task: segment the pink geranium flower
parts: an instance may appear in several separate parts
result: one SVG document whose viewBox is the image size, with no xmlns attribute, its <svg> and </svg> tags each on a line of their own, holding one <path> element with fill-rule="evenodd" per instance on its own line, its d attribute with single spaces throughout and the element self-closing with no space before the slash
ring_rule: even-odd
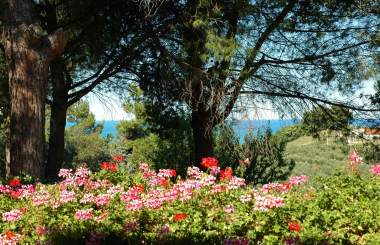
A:
<svg viewBox="0 0 380 245">
<path fill-rule="evenodd" d="M 375 164 L 377 165 L 372 165 L 370 169 L 370 171 L 373 175 L 378 176 L 380 176 L 380 164 Z"/>
<path fill-rule="evenodd" d="M 80 220 L 89 220 L 93 219 L 93 210 L 91 209 L 87 209 L 85 210 L 80 210 L 76 211 L 76 212 L 74 216 L 75 219 Z"/>
<path fill-rule="evenodd" d="M 16 221 L 22 218 L 22 216 L 24 212 L 20 209 L 14 209 L 9 212 L 6 212 L 2 214 L 2 220 L 5 221 Z"/>
</svg>

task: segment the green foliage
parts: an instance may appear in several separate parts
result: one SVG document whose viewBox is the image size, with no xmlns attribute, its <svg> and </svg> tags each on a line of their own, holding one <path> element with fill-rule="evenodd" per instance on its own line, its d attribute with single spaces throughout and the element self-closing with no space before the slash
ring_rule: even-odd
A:
<svg viewBox="0 0 380 245">
<path fill-rule="evenodd" d="M 380 221 L 377 214 L 380 210 L 379 199 L 380 190 L 379 179 L 375 178 L 371 178 L 366 175 L 362 176 L 352 175 L 343 175 L 339 175 L 323 178 L 317 178 L 314 183 L 314 188 L 309 188 L 303 192 L 293 194 L 291 200 L 288 204 L 288 208 L 285 213 L 292 214 L 292 218 L 301 221 L 303 228 L 299 234 L 301 241 L 306 243 L 321 244 L 325 242 L 336 244 L 376 244 L 379 240 L 379 235 Z"/>
<path fill-rule="evenodd" d="M 306 133 L 303 127 L 299 124 L 294 124 L 296 125 L 287 126 L 282 128 L 276 132 L 273 136 L 277 141 L 286 143 L 297 139 L 306 134 Z"/>
<path fill-rule="evenodd" d="M 239 139 L 235 132 L 233 127 L 231 122 L 231 124 L 226 123 L 222 125 L 214 130 L 214 153 L 217 158 L 221 163 L 222 168 L 229 166 L 235 168 L 238 164 L 240 148 L 240 144 Z"/>
<path fill-rule="evenodd" d="M 124 103 L 124 110 L 128 113 L 134 115 L 134 119 L 130 120 L 120 121 L 117 127 L 118 131 L 118 138 L 114 145 L 118 145 L 118 142 L 124 141 L 124 147 L 120 148 L 118 153 L 128 154 L 128 162 L 135 165 L 141 162 L 145 162 L 154 163 L 156 167 L 165 168 L 170 167 L 174 167 L 182 174 L 192 162 L 192 138 L 189 123 L 184 113 L 177 109 L 167 111 L 163 111 L 159 106 L 151 101 L 146 100 L 143 96 L 142 91 L 138 86 L 131 84 L 129 88 L 130 96 L 130 100 Z"/>
<path fill-rule="evenodd" d="M 273 181 L 285 179 L 291 172 L 295 165 L 293 160 L 288 160 L 284 158 L 285 146 L 285 142 L 279 141 L 271 134 L 270 130 L 265 131 L 267 132 L 255 134 L 252 130 L 245 136 L 244 141 L 241 147 L 240 159 L 245 159 L 240 161 L 240 165 L 237 170 L 240 175 L 254 184 L 261 184 Z"/>
<path fill-rule="evenodd" d="M 125 101 L 123 105 L 124 111 L 134 116 L 134 120 L 124 120 L 119 122 L 117 126 L 118 134 L 124 138 L 130 140 L 132 140 L 146 136 L 149 134 L 149 131 L 147 123 L 147 114 L 145 106 L 142 100 L 142 90 L 136 85 L 133 84 L 129 86 L 130 96 L 130 101 Z"/>
<path fill-rule="evenodd" d="M 145 162 L 152 163 L 157 159 L 161 149 L 159 147 L 161 139 L 157 136 L 158 135 L 153 134 L 148 135 L 148 136 L 129 141 L 128 140 L 126 148 L 128 152 L 128 149 L 131 153 L 128 157 L 128 162 L 132 164 L 136 165 L 141 162 Z"/>
<path fill-rule="evenodd" d="M 334 131 L 339 131 L 343 133 L 343 135 L 347 135 L 349 132 L 349 124 L 352 119 L 352 113 L 348 109 L 336 106 L 330 107 L 318 107 L 311 111 L 304 114 L 302 121 L 302 125 L 305 131 L 310 135 L 314 137 L 319 137 L 321 131 L 325 130 Z"/>
<path fill-rule="evenodd" d="M 147 198 L 147 193 L 170 191 L 175 182 L 170 181 L 167 187 L 151 186 L 139 170 L 132 175 L 128 172 L 122 170 L 124 163 L 120 163 L 121 168 L 115 173 L 104 170 L 90 174 L 86 180 L 91 183 L 109 183 L 93 190 L 80 185 L 67 188 L 75 194 L 74 200 L 63 202 L 57 207 L 52 207 L 51 203 L 33 205 L 33 199 L 41 190 L 49 193 L 48 200 L 56 200 L 62 197 L 62 185 L 58 183 L 51 185 L 36 184 L 36 192 L 32 196 L 16 199 L 5 193 L 0 193 L 0 213 L 2 214 L 13 209 L 23 210 L 22 217 L 17 221 L 0 222 L 0 234 L 11 231 L 22 235 L 23 243 L 50 242 L 57 244 L 82 244 L 90 240 L 92 234 L 102 234 L 101 244 L 221 244 L 226 243 L 225 239 L 247 239 L 253 244 L 282 244 L 290 240 L 297 241 L 296 244 L 354 244 L 361 245 L 378 244 L 380 229 L 380 178 L 375 176 L 339 173 L 333 176 L 313 178 L 309 184 L 294 185 L 289 191 L 282 194 L 271 190 L 270 195 L 283 198 L 284 202 L 282 206 L 264 211 L 255 208 L 260 199 L 267 195 L 262 192 L 261 187 L 254 189 L 250 186 L 239 187 L 218 193 L 212 193 L 209 185 L 194 191 L 191 199 L 187 201 L 174 200 L 164 202 L 161 207 L 155 209 L 146 207 L 131 212 L 125 208 L 131 203 L 121 197 L 132 187 L 143 188 L 136 194 L 142 198 Z M 116 187 L 119 188 L 107 204 L 97 205 L 96 202 L 80 203 L 85 194 L 101 195 Z M 91 208 L 94 217 L 87 220 L 79 220 L 74 218 L 75 211 Z M 241 202 L 241 196 L 252 195 L 252 201 Z M 186 213 L 185 219 L 176 220 L 176 214 Z M 297 223 L 299 230 L 290 229 L 290 223 Z M 232 212 L 226 212 L 228 204 L 234 207 Z M 48 229 L 37 234 L 37 227 Z M 229 184 L 218 180 L 218 184 Z M 95 220 L 105 214 L 103 219 Z M 202 178 L 208 177 L 203 173 Z"/>
<path fill-rule="evenodd" d="M 184 169 L 191 164 L 191 158 L 190 151 L 187 140 L 176 138 L 175 139 L 176 135 L 167 139 L 162 139 L 157 135 L 152 133 L 148 135 L 148 136 L 136 139 L 137 140 L 128 141 L 126 145 L 126 149 L 132 153 L 128 156 L 128 162 L 136 165 L 141 162 L 147 162 L 153 164 L 157 167 L 164 168 L 176 168 L 180 173 L 184 173 Z"/>
<path fill-rule="evenodd" d="M 364 143 L 357 146 L 357 148 L 360 153 L 363 157 L 366 162 L 371 163 L 379 163 L 380 161 L 380 143 L 378 142 L 364 142 Z"/>
<path fill-rule="evenodd" d="M 219 36 L 216 33 L 212 32 L 208 32 L 207 34 L 205 47 L 208 51 L 210 56 L 216 61 L 218 61 L 229 60 L 237 50 L 237 45 L 234 39 L 232 38 L 227 38 Z M 208 58 L 208 56 L 204 56 L 204 58 Z"/>
<path fill-rule="evenodd" d="M 89 110 L 89 105 L 87 101 L 80 101 L 69 108 L 67 117 L 69 122 L 73 123 L 73 126 L 66 128 L 66 134 L 65 149 L 66 153 L 64 165 L 68 167 L 77 166 L 83 164 L 85 164 L 93 169 L 97 169 L 100 162 L 109 158 L 107 142 L 101 135 L 101 132 L 103 128 L 103 124 L 97 124 L 94 116 Z"/>
</svg>

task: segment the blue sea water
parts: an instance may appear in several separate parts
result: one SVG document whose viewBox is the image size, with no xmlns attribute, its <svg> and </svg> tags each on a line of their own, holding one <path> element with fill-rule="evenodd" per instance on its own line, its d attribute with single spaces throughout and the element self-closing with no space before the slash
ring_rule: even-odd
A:
<svg viewBox="0 0 380 245">
<path fill-rule="evenodd" d="M 241 140 L 243 139 L 246 134 L 250 131 L 257 132 L 264 132 L 269 129 L 270 129 L 272 133 L 276 133 L 279 130 L 284 127 L 293 125 L 299 123 L 299 120 L 295 119 L 279 119 L 277 120 L 242 120 L 237 122 L 234 126 L 235 131 Z"/>
<path fill-rule="evenodd" d="M 281 128 L 299 123 L 301 121 L 298 119 L 279 119 L 275 120 L 245 120 L 235 121 L 234 128 L 241 141 L 243 140 L 245 135 L 251 130 L 255 132 L 261 132 L 265 130 L 270 129 L 272 133 L 276 133 Z M 108 120 L 104 121 L 100 121 L 97 123 L 103 123 L 104 127 L 102 132 L 102 136 L 105 137 L 108 135 L 113 135 L 111 136 L 116 137 L 117 133 L 117 125 L 119 121 L 112 120 Z M 380 119 L 368 120 L 369 119 L 363 120 L 355 120 L 350 123 L 354 126 L 363 127 L 370 127 L 376 125 L 380 125 Z M 67 126 L 69 127 L 73 125 L 73 123 L 68 123 Z"/>
<path fill-rule="evenodd" d="M 117 134 L 117 123 L 118 125 L 119 121 L 114 121 L 108 120 L 110 121 L 103 121 L 104 125 L 102 132 L 102 136 L 106 137 L 108 135 L 112 135 L 114 138 Z"/>
<path fill-rule="evenodd" d="M 264 130 L 270 128 L 273 134 L 283 127 L 293 125 L 299 122 L 298 120 L 282 119 L 284 120 L 278 119 L 280 120 L 243 120 L 237 121 L 234 127 L 235 130 L 240 139 L 243 139 L 246 134 L 251 130 L 255 131 Z M 110 134 L 115 137 L 117 133 L 116 127 L 119 121 L 103 121 L 104 127 L 101 135 L 105 137 Z"/>
</svg>

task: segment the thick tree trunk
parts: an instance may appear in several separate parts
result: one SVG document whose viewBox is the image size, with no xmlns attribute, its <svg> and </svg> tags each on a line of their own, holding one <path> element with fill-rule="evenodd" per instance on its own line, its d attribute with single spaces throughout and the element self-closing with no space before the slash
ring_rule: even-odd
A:
<svg viewBox="0 0 380 245">
<path fill-rule="evenodd" d="M 34 50 L 27 48 L 27 41 L 21 37 L 15 37 L 8 50 L 12 58 L 9 71 L 11 109 L 10 118 L 10 165 L 11 175 L 27 174 L 36 177 L 41 177 L 42 173 L 44 158 L 44 137 L 46 85 L 48 73 L 47 66 L 41 57 L 37 55 Z"/>
<path fill-rule="evenodd" d="M 209 119 L 210 120 L 208 113 L 201 112 L 197 111 L 192 111 L 192 119 L 191 124 L 193 132 L 194 147 L 196 164 L 200 164 L 202 158 L 205 157 L 213 156 L 213 144 L 212 131 L 212 127 L 208 126 L 210 125 Z"/>
<path fill-rule="evenodd" d="M 8 66 L 11 111 L 10 109 L 10 171 L 11 175 L 27 174 L 35 177 L 39 177 L 43 176 L 44 150 L 45 105 L 48 71 L 50 61 L 63 52 L 64 47 L 67 42 L 67 36 L 65 32 L 60 29 L 49 35 L 45 35 L 39 26 L 39 22 L 34 13 L 33 1 L 17 0 L 7 0 L 3 10 L 5 32 L 4 30 L 3 35 L 4 45 Z"/>
<path fill-rule="evenodd" d="M 58 58 L 50 65 L 51 69 L 51 73 L 53 89 L 53 102 L 51 106 L 50 130 L 49 137 L 49 141 L 48 156 L 45 174 L 45 177 L 51 180 L 56 179 L 60 168 L 61 168 L 64 160 L 64 142 L 66 121 L 67 109 L 67 92 L 64 73 L 64 63 Z"/>
<path fill-rule="evenodd" d="M 53 104 L 51 108 L 50 128 L 48 152 L 48 156 L 45 174 L 45 178 L 52 180 L 56 179 L 60 168 L 61 168 L 64 160 L 64 146 L 66 119 L 67 109 L 64 105 L 60 106 L 59 104 Z"/>
</svg>

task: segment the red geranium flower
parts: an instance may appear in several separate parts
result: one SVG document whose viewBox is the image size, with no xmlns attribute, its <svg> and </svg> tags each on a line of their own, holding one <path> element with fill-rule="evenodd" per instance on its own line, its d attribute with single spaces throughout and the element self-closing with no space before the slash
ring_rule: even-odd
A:
<svg viewBox="0 0 380 245">
<path fill-rule="evenodd" d="M 169 170 L 172 171 L 170 173 L 172 177 L 175 177 L 176 175 L 176 170 L 174 169 Z"/>
<path fill-rule="evenodd" d="M 231 167 L 226 167 L 225 170 L 221 170 L 220 173 L 220 179 L 223 180 L 228 180 L 232 178 L 233 176 L 233 171 Z"/>
<path fill-rule="evenodd" d="M 122 155 L 115 155 L 114 157 L 113 155 L 113 160 L 120 163 L 120 162 L 124 162 L 124 156 Z"/>
<path fill-rule="evenodd" d="M 117 171 L 117 165 L 116 163 L 108 162 L 103 162 L 100 167 L 102 169 L 106 170 L 115 171 L 113 172 Z"/>
<path fill-rule="evenodd" d="M 106 170 L 110 169 L 109 168 L 110 163 L 108 162 L 102 162 L 100 168 Z"/>
<path fill-rule="evenodd" d="M 292 221 L 288 223 L 288 229 L 291 231 L 299 232 L 302 228 L 302 226 L 296 221 Z"/>
<path fill-rule="evenodd" d="M 9 181 L 9 185 L 13 187 L 17 187 L 17 186 L 21 185 L 21 180 L 17 178 L 15 178 L 10 180 Z"/>
<path fill-rule="evenodd" d="M 114 172 L 117 171 L 117 164 L 115 163 L 111 163 L 110 162 L 109 167 L 108 169 Z"/>
<path fill-rule="evenodd" d="M 160 178 L 159 183 L 159 185 L 163 187 L 167 187 L 169 184 L 169 180 L 164 178 Z"/>
<path fill-rule="evenodd" d="M 17 199 L 21 196 L 22 192 L 18 190 L 19 191 L 11 191 L 10 196 L 15 199 Z"/>
<path fill-rule="evenodd" d="M 216 166 L 218 166 L 219 162 L 216 158 L 212 157 L 204 157 L 206 158 L 202 158 L 201 163 L 202 166 L 206 168 L 218 167 Z"/>
<path fill-rule="evenodd" d="M 174 220 L 177 222 L 183 220 L 185 220 L 187 217 L 186 213 L 176 213 L 174 216 Z"/>
<path fill-rule="evenodd" d="M 135 185 L 136 190 L 141 193 L 145 191 L 145 187 L 144 184 L 137 184 L 139 185 Z"/>
<path fill-rule="evenodd" d="M 5 233 L 5 237 L 8 241 L 9 240 L 13 239 L 16 235 L 17 234 L 12 231 L 8 231 L 6 232 Z"/>
</svg>

